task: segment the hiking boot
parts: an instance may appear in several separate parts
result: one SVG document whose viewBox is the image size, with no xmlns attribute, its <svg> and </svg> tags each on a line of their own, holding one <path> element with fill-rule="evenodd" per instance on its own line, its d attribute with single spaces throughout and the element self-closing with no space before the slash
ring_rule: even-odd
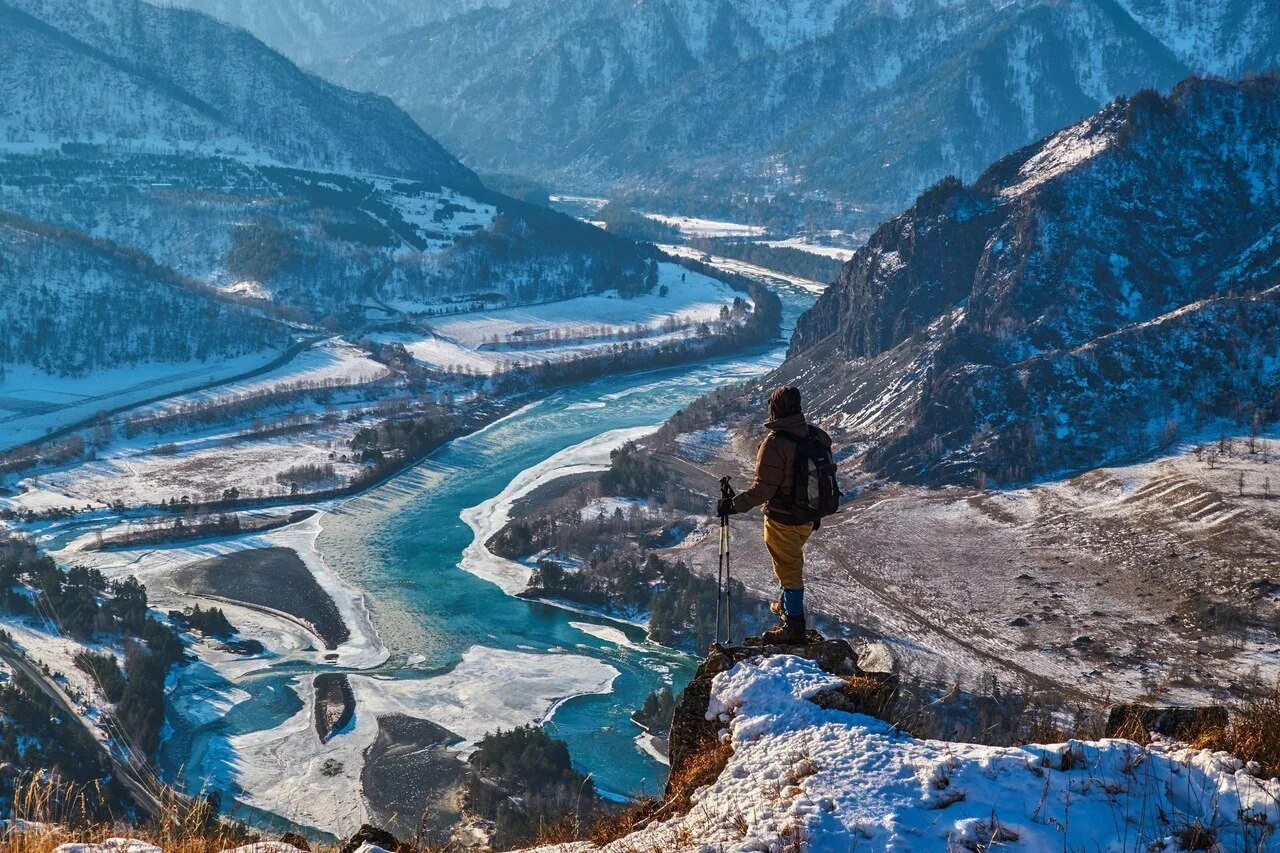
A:
<svg viewBox="0 0 1280 853">
<path fill-rule="evenodd" d="M 798 645 L 809 642 L 805 615 L 792 616 L 783 614 L 779 625 L 765 632 L 760 638 L 763 645 Z"/>
</svg>

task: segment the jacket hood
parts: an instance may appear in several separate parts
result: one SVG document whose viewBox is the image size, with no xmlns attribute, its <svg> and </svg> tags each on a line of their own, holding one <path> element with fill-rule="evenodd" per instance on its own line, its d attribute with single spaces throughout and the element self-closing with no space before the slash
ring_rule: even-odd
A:
<svg viewBox="0 0 1280 853">
<path fill-rule="evenodd" d="M 807 432 L 808 425 L 803 413 L 798 413 L 781 418 L 766 421 L 764 426 L 771 431 L 791 433 L 803 437 Z"/>
</svg>

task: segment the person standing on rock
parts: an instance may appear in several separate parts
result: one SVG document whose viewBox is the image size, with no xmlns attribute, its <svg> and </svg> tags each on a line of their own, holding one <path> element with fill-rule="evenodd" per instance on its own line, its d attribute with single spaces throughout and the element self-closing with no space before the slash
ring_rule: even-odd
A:
<svg viewBox="0 0 1280 853">
<path fill-rule="evenodd" d="M 772 392 L 768 405 L 767 434 L 758 449 L 752 486 L 735 496 L 721 499 L 716 508 L 720 517 L 745 512 L 763 504 L 764 526 L 763 538 L 780 586 L 780 598 L 772 607 L 781 623 L 761 636 L 765 644 L 796 644 L 808 641 L 804 601 L 804 547 L 823 516 L 835 511 L 840 494 L 835 482 L 835 465 L 831 454 L 832 440 L 825 431 L 806 422 L 799 389 L 785 385 Z"/>
</svg>

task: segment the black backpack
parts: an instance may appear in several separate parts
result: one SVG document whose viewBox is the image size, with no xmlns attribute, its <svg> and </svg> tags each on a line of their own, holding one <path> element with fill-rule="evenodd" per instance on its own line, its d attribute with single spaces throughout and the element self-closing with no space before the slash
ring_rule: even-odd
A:
<svg viewBox="0 0 1280 853">
<path fill-rule="evenodd" d="M 807 436 L 802 438 L 779 431 L 774 433 L 774 437 L 786 439 L 796 445 L 793 494 L 789 495 L 790 511 L 800 524 L 812 523 L 816 530 L 820 525 L 821 519 L 838 511 L 841 493 L 836 480 L 836 464 L 831 450 L 819 437 L 817 427 L 809 426 Z"/>
</svg>

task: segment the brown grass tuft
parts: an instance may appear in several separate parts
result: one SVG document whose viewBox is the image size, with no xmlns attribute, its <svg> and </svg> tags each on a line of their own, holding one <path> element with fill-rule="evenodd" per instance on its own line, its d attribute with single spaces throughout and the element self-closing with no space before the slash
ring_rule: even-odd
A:
<svg viewBox="0 0 1280 853">
<path fill-rule="evenodd" d="M 681 771 L 670 778 L 668 785 L 669 795 L 661 800 L 645 798 L 628 807 L 604 816 L 597 821 L 586 835 L 595 845 L 604 846 L 642 828 L 655 820 L 664 820 L 688 812 L 692 805 L 692 796 L 699 789 L 715 782 L 723 771 L 733 753 L 730 743 L 715 741 L 687 761 Z"/>
<path fill-rule="evenodd" d="M 1129 740 L 1141 746 L 1148 746 L 1152 741 L 1151 735 L 1144 722 L 1141 712 L 1132 710 L 1110 734 L 1112 738 Z"/>
<path fill-rule="evenodd" d="M 1268 778 L 1280 778 L 1280 685 L 1277 685 L 1269 695 L 1234 707 L 1228 724 L 1222 738 L 1222 747 L 1244 761 L 1255 762 L 1259 765 L 1259 774 Z"/>
<path fill-rule="evenodd" d="M 190 800 L 167 790 L 162 798 L 163 811 L 157 820 L 143 827 L 90 819 L 92 803 L 102 801 L 96 784 L 80 786 L 63 784 L 44 778 L 32 778 L 18 785 L 14 795 L 13 812 L 16 827 L 0 834 L 0 848 L 7 853 L 50 853 L 64 842 L 99 843 L 113 837 L 132 838 L 158 846 L 168 853 L 217 853 L 258 840 L 258 836 L 242 825 L 219 819 L 211 807 L 203 800 Z M 314 846 L 315 853 L 332 853 L 328 848 Z"/>
</svg>

